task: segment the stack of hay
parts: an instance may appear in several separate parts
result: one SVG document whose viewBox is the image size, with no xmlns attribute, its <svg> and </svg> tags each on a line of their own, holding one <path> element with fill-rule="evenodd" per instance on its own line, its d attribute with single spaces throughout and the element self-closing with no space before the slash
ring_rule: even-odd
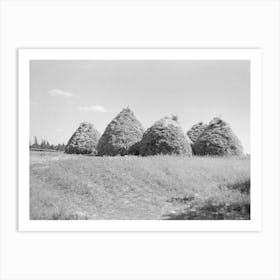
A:
<svg viewBox="0 0 280 280">
<path fill-rule="evenodd" d="M 160 154 L 172 154 L 189 156 L 193 154 L 198 155 L 217 155 L 221 156 L 228 155 L 243 155 L 243 148 L 240 141 L 226 122 L 219 118 L 215 118 L 207 125 L 200 122 L 194 125 L 185 135 L 180 125 L 176 116 L 167 116 L 154 123 L 145 133 L 142 124 L 135 118 L 134 114 L 129 108 L 125 108 L 109 123 L 101 137 L 99 133 L 92 124 L 85 122 L 80 125 L 68 142 L 65 148 L 65 153 L 78 154 L 88 154 L 104 156 L 129 155 L 135 155 L 148 156 Z"/>
<path fill-rule="evenodd" d="M 226 155 L 243 155 L 243 148 L 241 143 L 230 127 L 226 122 L 219 118 L 214 118 L 198 137 L 192 146 L 194 154 L 199 155 L 217 155 L 221 156 Z"/>
<path fill-rule="evenodd" d="M 143 156 L 147 156 L 161 154 L 170 154 L 185 155 L 190 156 L 192 153 L 191 148 L 186 136 L 183 131 L 180 125 L 176 116 L 167 116 L 154 123 L 144 134 L 140 146 L 140 154 Z"/>
<path fill-rule="evenodd" d="M 203 123 L 204 122 L 200 122 L 198 123 L 193 125 L 187 133 L 187 134 L 190 139 L 193 145 L 194 142 L 195 143 L 198 138 L 204 130 L 208 125 Z"/>
<path fill-rule="evenodd" d="M 68 142 L 65 148 L 65 152 L 71 154 L 89 154 L 96 155 L 97 153 L 96 148 L 98 141 L 100 137 L 100 134 L 94 127 L 91 123 L 83 122 L 74 133 Z"/>
<path fill-rule="evenodd" d="M 135 117 L 133 112 L 129 108 L 125 108 L 109 123 L 99 141 L 97 147 L 98 155 L 103 156 L 127 155 L 132 146 L 141 140 L 144 132 L 144 129 L 142 125 Z"/>
</svg>

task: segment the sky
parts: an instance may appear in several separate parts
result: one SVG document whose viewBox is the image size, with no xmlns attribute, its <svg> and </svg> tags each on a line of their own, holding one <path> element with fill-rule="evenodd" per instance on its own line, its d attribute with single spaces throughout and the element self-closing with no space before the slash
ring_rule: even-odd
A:
<svg viewBox="0 0 280 280">
<path fill-rule="evenodd" d="M 123 108 L 128 107 L 133 111 L 137 119 L 148 129 L 154 122 L 169 114 L 177 115 L 182 128 L 186 132 L 197 122 L 209 123 L 215 117 L 220 117 L 230 124 L 232 129 L 242 142 L 245 152 L 250 153 L 250 61 L 244 60 L 191 60 L 169 61 L 102 61 L 32 60 L 30 64 L 30 139 L 32 144 L 36 135 L 40 143 L 43 138 L 53 144 L 66 143 L 82 121 L 91 122 L 102 134 L 107 125 Z"/>
</svg>

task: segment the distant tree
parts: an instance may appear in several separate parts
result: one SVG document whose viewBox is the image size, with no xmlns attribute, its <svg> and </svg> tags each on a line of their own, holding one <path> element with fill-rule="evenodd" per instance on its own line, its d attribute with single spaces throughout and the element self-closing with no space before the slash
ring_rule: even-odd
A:
<svg viewBox="0 0 280 280">
<path fill-rule="evenodd" d="M 34 145 L 37 146 L 38 146 L 38 143 L 36 135 L 34 138 Z"/>
<path fill-rule="evenodd" d="M 45 148 L 46 144 L 45 146 L 46 141 L 44 140 L 42 140 L 40 146 L 42 149 L 46 149 Z"/>
<path fill-rule="evenodd" d="M 58 143 L 60 144 L 57 144 L 54 148 L 55 150 L 60 151 L 64 151 L 65 147 L 64 143 L 62 144 Z"/>
<path fill-rule="evenodd" d="M 50 142 L 44 139 L 43 138 L 41 142 L 39 145 L 38 140 L 36 136 L 34 137 L 34 141 L 33 145 L 30 139 L 29 144 L 30 148 L 39 149 L 51 150 L 64 151 L 65 147 L 65 145 L 63 142 L 62 144 L 58 143 L 57 145 L 51 144 L 50 143 Z"/>
<path fill-rule="evenodd" d="M 34 140 L 34 144 L 30 147 L 35 148 L 40 148 L 40 144 L 39 146 L 37 138 L 35 135 Z"/>
<path fill-rule="evenodd" d="M 62 151 L 62 145 L 59 143 L 56 147 L 55 145 L 55 149 L 58 151 Z"/>
</svg>

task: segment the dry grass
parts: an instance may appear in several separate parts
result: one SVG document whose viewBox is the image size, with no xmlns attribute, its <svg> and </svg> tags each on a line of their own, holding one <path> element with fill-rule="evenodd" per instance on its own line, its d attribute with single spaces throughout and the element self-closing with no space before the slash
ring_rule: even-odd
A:
<svg viewBox="0 0 280 280">
<path fill-rule="evenodd" d="M 30 171 L 30 213 L 31 219 L 250 219 L 250 159 L 234 157 L 189 157 L 166 156 L 142 157 L 131 156 L 123 157 L 93 157 L 78 155 L 68 155 L 61 153 L 49 153 L 31 152 Z"/>
</svg>

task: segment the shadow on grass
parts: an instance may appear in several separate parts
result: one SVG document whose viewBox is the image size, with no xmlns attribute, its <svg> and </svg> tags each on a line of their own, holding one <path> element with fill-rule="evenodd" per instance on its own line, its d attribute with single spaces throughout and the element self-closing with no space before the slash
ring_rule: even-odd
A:
<svg viewBox="0 0 280 280">
<path fill-rule="evenodd" d="M 162 219 L 169 220 L 250 220 L 250 199 L 238 201 L 233 203 L 221 202 L 215 201 L 214 199 L 210 199 L 203 201 L 196 201 L 192 196 L 191 199 L 187 199 L 185 198 L 173 198 L 167 202 L 176 202 L 183 203 L 188 205 L 182 212 L 176 213 L 170 213 L 165 215 Z M 250 192 L 250 180 L 245 181 L 225 186 L 218 187 L 220 189 L 227 189 L 233 191 L 237 191 L 249 198 Z"/>
<path fill-rule="evenodd" d="M 250 179 L 243 182 L 240 182 L 228 185 L 225 187 L 228 188 L 230 190 L 236 190 L 241 192 L 242 193 L 246 194 L 250 194 Z"/>
<path fill-rule="evenodd" d="M 213 204 L 208 202 L 201 207 L 199 207 L 192 209 L 186 209 L 180 213 L 173 213 L 165 215 L 164 218 L 166 220 L 250 220 L 250 204 L 248 203 L 241 204 L 237 203 L 229 205 L 221 204 Z"/>
</svg>

